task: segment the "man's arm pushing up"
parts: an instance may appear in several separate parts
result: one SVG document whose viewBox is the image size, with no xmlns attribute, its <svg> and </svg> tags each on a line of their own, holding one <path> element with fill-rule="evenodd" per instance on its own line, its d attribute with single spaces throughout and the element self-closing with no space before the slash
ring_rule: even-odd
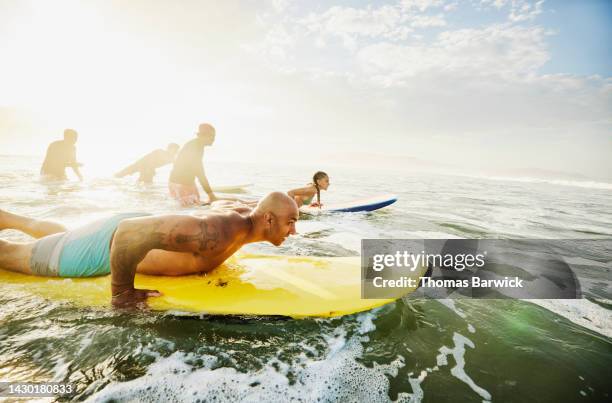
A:
<svg viewBox="0 0 612 403">
<path fill-rule="evenodd" d="M 137 266 L 145 257 L 150 250 L 157 249 L 176 252 L 204 253 L 213 251 L 218 248 L 223 248 L 225 243 L 224 232 L 219 230 L 219 221 L 214 217 L 200 217 L 180 216 L 148 217 L 123 220 L 116 230 L 111 246 L 110 253 L 112 304 L 118 306 L 126 305 L 145 300 L 149 296 L 158 296 L 162 294 L 155 290 L 138 290 L 134 288 L 134 280 Z"/>
</svg>

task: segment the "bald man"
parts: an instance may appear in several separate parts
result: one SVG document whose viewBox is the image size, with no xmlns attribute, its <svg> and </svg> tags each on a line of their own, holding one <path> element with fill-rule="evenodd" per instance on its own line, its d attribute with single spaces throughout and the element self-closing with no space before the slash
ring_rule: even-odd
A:
<svg viewBox="0 0 612 403">
<path fill-rule="evenodd" d="M 111 274 L 112 304 L 116 306 L 132 305 L 149 297 L 162 295 L 158 290 L 141 290 L 133 288 L 135 273 L 176 276 L 210 271 L 221 264 L 245 244 L 266 241 L 278 246 L 289 236 L 296 233 L 295 224 L 299 216 L 298 208 L 294 201 L 284 193 L 276 192 L 267 195 L 253 208 L 243 205 L 228 209 L 210 210 L 198 216 L 180 215 L 165 215 L 153 216 L 140 213 L 119 214 L 67 232 L 60 224 L 36 220 L 0 210 L 0 230 L 8 228 L 18 229 L 33 236 L 40 235 L 46 231 L 51 234 L 32 242 L 18 243 L 0 240 L 0 267 L 13 271 L 40 276 L 87 277 Z"/>
</svg>

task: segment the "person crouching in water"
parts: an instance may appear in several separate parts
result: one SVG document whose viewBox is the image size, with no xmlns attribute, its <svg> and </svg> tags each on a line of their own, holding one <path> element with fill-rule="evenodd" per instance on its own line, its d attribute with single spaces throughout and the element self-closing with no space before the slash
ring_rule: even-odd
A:
<svg viewBox="0 0 612 403">
<path fill-rule="evenodd" d="M 134 163 L 115 174 L 115 177 L 119 178 L 137 173 L 139 173 L 138 181 L 148 184 L 152 183 L 156 172 L 156 169 L 168 164 L 172 164 L 180 147 L 177 143 L 170 143 L 165 150 L 163 149 L 157 149 L 149 153 Z"/>
<path fill-rule="evenodd" d="M 330 184 L 329 177 L 325 172 L 319 171 L 313 175 L 312 182 L 305 187 L 291 190 L 286 193 L 297 203 L 298 207 L 304 206 L 317 207 L 322 207 L 320 195 L 320 189 L 327 190 Z M 316 194 L 316 202 L 312 201 Z"/>
</svg>

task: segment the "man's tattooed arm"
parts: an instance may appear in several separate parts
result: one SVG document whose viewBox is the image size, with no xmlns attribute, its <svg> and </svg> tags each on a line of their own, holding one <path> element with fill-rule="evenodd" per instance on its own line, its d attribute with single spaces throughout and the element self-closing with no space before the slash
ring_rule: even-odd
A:
<svg viewBox="0 0 612 403">
<path fill-rule="evenodd" d="M 149 296 L 159 296 L 159 292 L 152 290 L 134 290 L 134 279 L 137 266 L 151 250 L 156 249 L 179 252 L 213 253 L 223 242 L 224 231 L 219 230 L 219 221 L 214 218 L 197 218 L 189 216 L 163 216 L 161 217 L 149 217 L 124 220 L 118 227 L 113 239 L 110 258 L 111 268 L 111 286 L 114 305 L 125 305 L 144 300 Z"/>
</svg>

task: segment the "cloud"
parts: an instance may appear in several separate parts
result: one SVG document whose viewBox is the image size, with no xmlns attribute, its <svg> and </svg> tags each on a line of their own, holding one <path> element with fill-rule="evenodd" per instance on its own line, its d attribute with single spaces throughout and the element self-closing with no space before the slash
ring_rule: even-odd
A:
<svg viewBox="0 0 612 403">
<path fill-rule="evenodd" d="M 275 20 L 286 27 L 293 44 L 283 49 L 295 59 L 272 61 L 285 72 L 290 68 L 294 79 L 308 77 L 325 89 L 313 98 L 337 94 L 334 111 L 341 117 L 327 123 L 336 129 L 329 136 L 342 138 L 338 133 L 351 133 L 352 140 L 342 146 L 350 148 L 368 140 L 364 133 L 382 132 L 381 139 L 391 139 L 388 153 L 407 144 L 420 153 L 442 161 L 463 162 L 494 166 L 519 166 L 529 160 L 529 165 L 553 169 L 574 167 L 584 173 L 593 174 L 604 172 L 610 164 L 602 150 L 611 146 L 606 137 L 612 125 L 609 114 L 612 97 L 612 79 L 599 77 L 583 77 L 567 74 L 542 74 L 541 70 L 551 58 L 547 43 L 552 30 L 533 22 L 543 10 L 543 2 L 490 0 L 482 2 L 481 6 L 493 8 L 497 21 L 466 27 L 458 27 L 449 14 L 457 4 L 438 1 L 406 1 L 374 7 L 332 7 L 303 16 L 286 14 Z M 377 148 L 383 151 L 386 141 L 377 141 Z M 479 6 L 469 6 L 476 15 Z"/>
<path fill-rule="evenodd" d="M 513 22 L 518 22 L 527 21 L 535 19 L 538 15 L 542 13 L 542 6 L 544 2 L 543 0 L 538 1 L 534 4 L 526 1 L 520 0 L 513 0 L 512 3 L 511 12 L 509 16 L 509 20 Z"/>
<path fill-rule="evenodd" d="M 431 8 L 436 8 L 440 7 L 444 5 L 444 1 L 440 0 L 402 0 L 400 3 L 402 8 L 406 10 L 417 10 L 423 12 Z"/>
<path fill-rule="evenodd" d="M 481 0 L 480 4 L 486 8 L 489 7 L 493 7 L 499 10 L 508 6 L 510 6 L 510 12 L 507 19 L 512 22 L 521 22 L 534 20 L 539 15 L 542 13 L 543 9 L 544 0 L 540 0 L 533 2 L 526 0 Z"/>
<path fill-rule="evenodd" d="M 318 58 L 328 59 L 334 48 L 339 45 L 350 52 L 350 58 L 341 62 L 324 62 L 328 71 L 338 73 L 339 69 L 348 70 L 353 74 L 361 72 L 391 75 L 381 81 L 375 76 L 374 81 L 385 82 L 387 86 L 393 83 L 393 76 L 401 83 L 405 78 L 430 69 L 450 72 L 467 71 L 474 73 L 509 77 L 513 75 L 532 74 L 550 59 L 544 39 L 548 32 L 538 26 L 522 26 L 521 22 L 531 20 L 542 12 L 542 0 L 533 4 L 523 0 L 504 1 L 483 0 L 484 6 L 501 7 L 510 6 L 510 22 L 498 22 L 483 27 L 459 29 L 448 26 L 444 10 L 455 8 L 457 4 L 434 0 L 405 0 L 397 3 L 378 6 L 352 7 L 334 6 L 319 12 L 311 12 L 305 16 L 286 13 L 267 20 L 270 25 L 269 32 L 264 41 L 251 48 L 268 58 L 272 64 L 276 63 L 281 71 L 317 70 Z M 288 55 L 298 50 L 303 54 L 309 54 L 308 60 L 301 61 L 299 56 L 292 58 L 293 65 L 287 65 Z M 440 28 L 448 29 L 440 33 Z M 436 29 L 428 33 L 426 29 Z"/>
<path fill-rule="evenodd" d="M 347 41 L 353 41 L 358 37 L 383 38 L 391 40 L 398 40 L 405 39 L 411 31 L 410 28 L 401 24 L 402 15 L 397 7 L 385 5 L 377 8 L 370 8 L 359 9 L 348 7 L 341 7 L 335 6 L 320 14 L 311 13 L 305 18 L 297 21 L 302 25 L 310 32 L 322 36 L 334 36 L 339 37 Z"/>
<path fill-rule="evenodd" d="M 317 48 L 322 49 L 338 43 L 351 52 L 356 51 L 364 40 L 400 42 L 421 37 L 416 31 L 422 29 L 443 27 L 447 25 L 445 13 L 456 9 L 457 3 L 447 3 L 437 0 L 413 0 L 375 6 L 369 5 L 364 7 L 334 6 L 318 12 L 311 12 L 304 16 L 298 15 L 286 5 L 280 8 L 273 3 L 267 10 L 259 13 L 260 26 L 268 26 L 271 32 L 282 31 L 285 38 L 293 38 L 282 44 L 274 36 L 268 37 L 264 43 L 249 48 L 253 49 L 257 48 L 260 52 L 270 54 L 264 47 L 275 48 L 274 54 L 284 54 L 277 47 L 296 43 L 300 40 L 308 41 Z M 434 15 L 428 11 L 438 9 Z"/>
<path fill-rule="evenodd" d="M 415 16 L 410 19 L 410 25 L 413 27 L 418 28 L 437 27 L 441 27 L 446 25 L 445 17 L 441 14 L 437 15 L 430 16 L 426 15 L 419 15 Z"/>
<path fill-rule="evenodd" d="M 486 7 L 490 6 L 494 6 L 495 8 L 500 9 L 510 2 L 510 0 L 481 0 L 481 4 L 485 6 Z"/>
<path fill-rule="evenodd" d="M 458 2 L 451 2 L 453 3 L 449 3 L 444 6 L 443 9 L 446 12 L 448 12 L 456 10 L 458 6 Z"/>
<path fill-rule="evenodd" d="M 433 43 L 420 43 L 409 45 L 382 43 L 365 46 L 357 54 L 360 67 L 366 75 L 376 81 L 383 77 L 387 85 L 404 84 L 406 79 L 422 73 L 464 76 L 481 76 L 511 78 L 533 73 L 545 63 L 549 57 L 545 46 L 543 29 L 535 27 L 530 28 L 504 25 L 496 25 L 481 29 L 465 29 L 441 32 Z"/>
</svg>

